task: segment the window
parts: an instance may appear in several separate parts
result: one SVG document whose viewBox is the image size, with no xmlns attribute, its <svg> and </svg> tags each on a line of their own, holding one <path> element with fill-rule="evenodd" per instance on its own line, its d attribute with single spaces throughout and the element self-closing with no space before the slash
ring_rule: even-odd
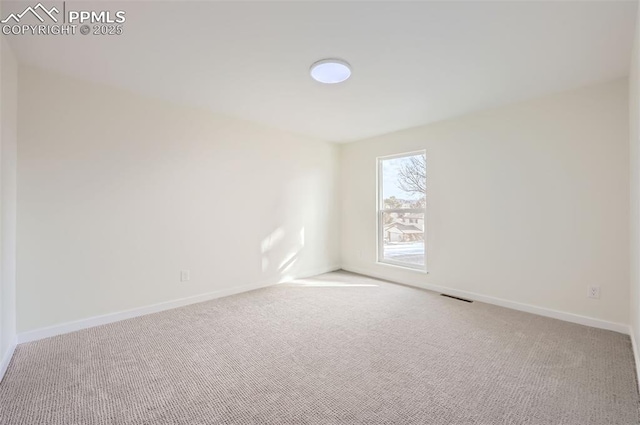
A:
<svg viewBox="0 0 640 425">
<path fill-rule="evenodd" d="M 422 270 L 426 270 L 425 251 L 426 176 L 426 155 L 424 151 L 378 158 L 378 262 Z"/>
</svg>

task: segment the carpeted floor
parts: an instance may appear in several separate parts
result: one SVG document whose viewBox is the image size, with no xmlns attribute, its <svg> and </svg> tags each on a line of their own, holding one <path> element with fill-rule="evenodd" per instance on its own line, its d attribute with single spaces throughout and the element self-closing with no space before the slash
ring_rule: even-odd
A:
<svg viewBox="0 0 640 425">
<path fill-rule="evenodd" d="M 524 424 L 628 425 L 639 423 L 639 404 L 630 339 L 624 335 L 527 314 L 476 302 L 471 304 L 443 297 L 438 294 L 339 272 L 81 331 L 19 346 L 0 387 L 0 424 L 86 425 L 113 424 Z"/>
</svg>

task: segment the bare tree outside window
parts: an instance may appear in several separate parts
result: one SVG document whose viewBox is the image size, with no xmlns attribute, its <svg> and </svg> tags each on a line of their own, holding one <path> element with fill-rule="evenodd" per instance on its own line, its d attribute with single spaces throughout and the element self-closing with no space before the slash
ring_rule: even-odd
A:
<svg viewBox="0 0 640 425">
<path fill-rule="evenodd" d="M 426 192 L 426 155 L 415 155 L 407 158 L 407 161 L 400 165 L 400 168 L 398 172 L 398 188 L 407 193 L 418 194 L 424 199 Z"/>
</svg>

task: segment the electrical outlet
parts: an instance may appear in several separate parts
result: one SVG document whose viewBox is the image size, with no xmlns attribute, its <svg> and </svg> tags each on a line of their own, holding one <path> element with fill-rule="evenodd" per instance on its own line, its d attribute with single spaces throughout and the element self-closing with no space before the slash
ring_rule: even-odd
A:
<svg viewBox="0 0 640 425">
<path fill-rule="evenodd" d="M 186 282 L 190 280 L 190 270 L 181 270 L 180 275 L 180 281 L 182 282 Z"/>
<path fill-rule="evenodd" d="M 592 285 L 588 287 L 588 291 L 587 296 L 588 298 L 599 299 L 600 297 L 600 286 L 594 285 Z"/>
</svg>

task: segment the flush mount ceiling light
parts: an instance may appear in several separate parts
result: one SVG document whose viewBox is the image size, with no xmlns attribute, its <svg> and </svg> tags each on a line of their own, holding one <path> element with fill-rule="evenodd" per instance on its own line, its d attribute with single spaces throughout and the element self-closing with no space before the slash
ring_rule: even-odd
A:
<svg viewBox="0 0 640 425">
<path fill-rule="evenodd" d="M 351 75 L 351 66 L 346 62 L 339 59 L 323 59 L 312 64 L 310 72 L 312 78 L 321 83 L 330 84 L 340 83 L 346 81 Z"/>
</svg>

